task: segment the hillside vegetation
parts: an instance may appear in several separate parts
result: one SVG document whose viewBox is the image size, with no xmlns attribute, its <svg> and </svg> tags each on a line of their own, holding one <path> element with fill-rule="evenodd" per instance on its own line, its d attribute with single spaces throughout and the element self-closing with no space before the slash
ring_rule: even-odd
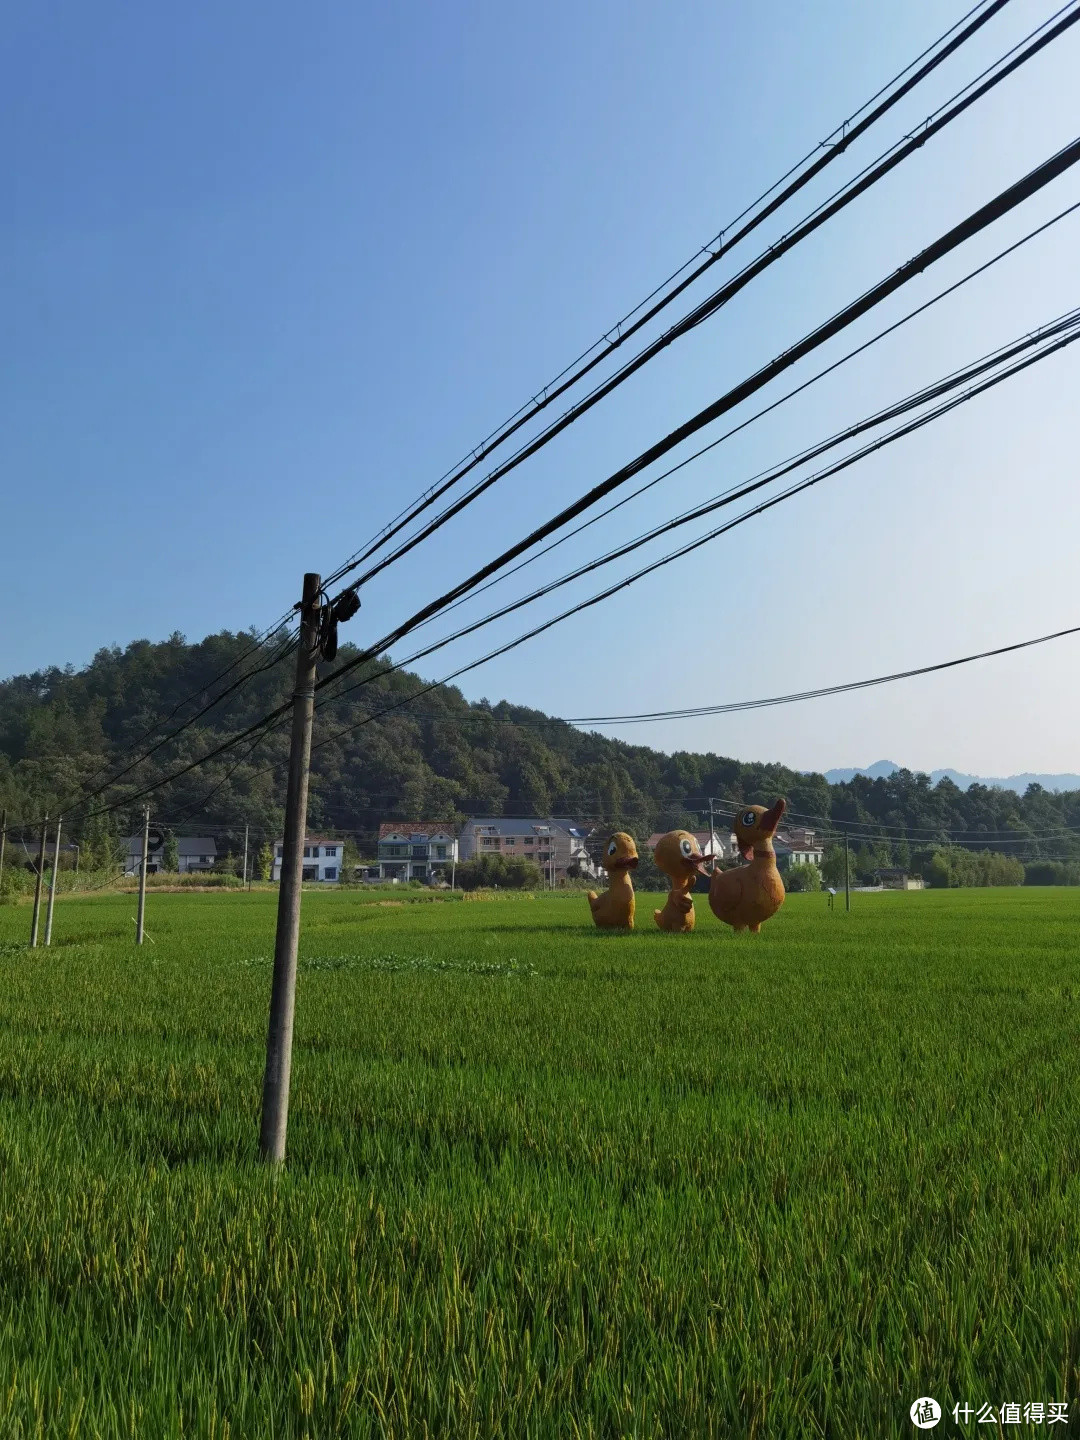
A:
<svg viewBox="0 0 1080 1440">
<path fill-rule="evenodd" d="M 379 719 L 377 713 L 417 695 L 424 682 L 407 672 L 381 676 L 376 662 L 366 672 L 371 682 L 317 712 L 310 824 L 370 837 L 381 818 L 449 818 L 470 813 L 563 814 L 623 827 L 639 836 L 678 825 L 699 826 L 708 795 L 767 802 L 782 793 L 797 814 L 869 826 L 860 862 L 909 864 L 914 850 L 928 851 L 950 832 L 963 832 L 969 848 L 996 847 L 1003 833 L 1022 841 L 1025 856 L 1080 857 L 1080 843 L 1061 829 L 1080 826 L 1080 791 L 1054 795 L 1032 785 L 1025 795 L 978 786 L 965 790 L 903 770 L 887 778 L 836 784 L 786 768 L 682 750 L 670 755 L 576 728 L 532 709 L 503 703 L 470 703 L 454 687 L 438 687 Z M 71 797 L 96 776 L 99 784 L 161 737 L 141 738 L 164 715 L 180 708 L 163 733 L 176 728 L 237 676 L 265 661 L 265 652 L 248 659 L 215 686 L 216 677 L 252 646 L 250 634 L 222 632 L 190 645 L 179 633 L 162 643 L 138 642 L 101 650 L 83 670 L 53 667 L 0 682 L 0 802 L 16 826 L 73 805 Z M 265 837 L 280 827 L 284 797 L 288 724 L 177 779 L 154 797 L 155 817 L 190 830 L 205 826 L 219 837 L 219 849 L 238 845 L 245 821 Z M 108 796 L 119 800 L 199 756 L 285 701 L 292 690 L 292 656 L 257 673 L 224 702 L 131 770 Z M 121 831 L 133 823 L 135 805 L 114 820 Z M 329 672 L 356 652 L 344 645 Z M 347 726 L 360 726 L 340 738 L 321 741 Z"/>
</svg>

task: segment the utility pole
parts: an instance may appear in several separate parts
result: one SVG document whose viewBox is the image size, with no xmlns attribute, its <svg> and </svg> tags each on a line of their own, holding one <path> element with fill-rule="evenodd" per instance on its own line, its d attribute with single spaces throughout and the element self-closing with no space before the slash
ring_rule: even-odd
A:
<svg viewBox="0 0 1080 1440">
<path fill-rule="evenodd" d="M 246 822 L 244 836 L 243 867 L 243 888 L 247 890 L 248 860 L 248 837 L 249 827 Z"/>
<path fill-rule="evenodd" d="M 54 853 L 47 907 L 44 944 L 48 948 L 51 944 L 54 904 L 55 900 L 57 876 L 60 854 L 59 850 L 62 824 L 62 815 L 58 818 L 54 841 Z"/>
<path fill-rule="evenodd" d="M 713 799 L 710 795 L 709 802 L 709 816 L 710 826 L 709 845 L 715 866 L 716 857 L 715 852 L 715 827 L 714 816 Z"/>
<path fill-rule="evenodd" d="M 2 880 L 6 838 L 6 807 L 0 814 L 0 880 Z"/>
<path fill-rule="evenodd" d="M 272 985 L 262 1103 L 260 1153 L 263 1159 L 279 1164 L 285 1160 L 297 957 L 300 922 L 304 841 L 306 826 L 315 683 L 321 619 L 321 577 L 313 572 L 304 575 L 300 633 L 293 700 L 292 727 Z"/>
<path fill-rule="evenodd" d="M 33 907 L 30 948 L 37 947 L 39 923 L 41 892 L 47 839 L 47 831 L 48 817 L 47 812 L 43 818 Z"/>
<path fill-rule="evenodd" d="M 845 910 L 850 912 L 849 858 L 849 844 L 847 831 L 845 829 L 844 836 L 845 864 Z"/>
<path fill-rule="evenodd" d="M 144 922 L 147 868 L 148 862 L 150 810 L 148 805 L 144 813 L 144 824 L 137 919 L 136 944 L 142 946 L 144 939 Z"/>
</svg>

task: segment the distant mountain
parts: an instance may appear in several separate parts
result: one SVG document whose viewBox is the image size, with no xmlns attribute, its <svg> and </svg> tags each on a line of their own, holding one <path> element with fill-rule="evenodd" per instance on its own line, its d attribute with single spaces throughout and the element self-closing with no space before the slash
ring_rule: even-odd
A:
<svg viewBox="0 0 1080 1440">
<path fill-rule="evenodd" d="M 1080 790 L 1080 774 L 1047 774 L 1025 773 L 1004 777 L 981 777 L 946 768 L 930 771 L 930 781 L 935 785 L 942 779 L 948 779 L 963 791 L 976 784 L 994 788 L 1012 790 L 1022 795 L 1030 784 L 1037 784 L 1047 791 L 1058 792 Z M 886 778 L 902 767 L 889 760 L 881 760 L 865 768 L 839 768 L 824 772 L 825 779 L 833 784 L 847 782 L 860 775 L 871 779 Z"/>
</svg>

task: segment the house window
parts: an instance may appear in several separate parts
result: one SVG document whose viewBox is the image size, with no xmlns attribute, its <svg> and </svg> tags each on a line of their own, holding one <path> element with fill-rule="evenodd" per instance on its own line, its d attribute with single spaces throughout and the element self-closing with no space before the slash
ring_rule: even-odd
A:
<svg viewBox="0 0 1080 1440">
<path fill-rule="evenodd" d="M 505 842 L 507 846 L 514 846 L 516 843 L 516 837 L 512 836 L 507 836 Z"/>
<path fill-rule="evenodd" d="M 304 858 L 312 858 L 312 846 L 305 846 L 303 853 Z"/>
<path fill-rule="evenodd" d="M 338 872 L 336 867 L 331 866 L 324 869 L 324 878 L 329 881 L 333 881 L 337 879 Z"/>
<path fill-rule="evenodd" d="M 447 847 L 444 845 L 437 845 L 435 848 L 436 854 L 436 858 L 440 860 L 445 860 Z"/>
<path fill-rule="evenodd" d="M 529 847 L 535 843 L 535 837 L 531 836 L 524 836 L 524 844 Z"/>
<path fill-rule="evenodd" d="M 283 848 L 280 844 L 276 848 L 276 854 L 278 859 L 281 859 L 283 854 Z"/>
<path fill-rule="evenodd" d="M 209 863 L 210 857 L 205 855 L 199 855 L 199 863 L 205 864 Z"/>
<path fill-rule="evenodd" d="M 498 845 L 498 839 L 494 837 L 488 837 L 486 836 L 481 838 L 481 844 L 482 848 L 490 848 Z"/>
<path fill-rule="evenodd" d="M 336 858 L 337 854 L 337 846 L 326 846 L 324 849 L 324 856 L 327 858 Z"/>
</svg>

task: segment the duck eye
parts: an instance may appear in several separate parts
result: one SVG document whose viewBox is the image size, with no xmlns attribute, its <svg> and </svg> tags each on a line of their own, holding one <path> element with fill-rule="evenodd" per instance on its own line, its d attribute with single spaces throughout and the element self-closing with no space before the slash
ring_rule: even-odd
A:
<svg viewBox="0 0 1080 1440">
<path fill-rule="evenodd" d="M 693 849 L 692 842 L 689 838 L 684 838 L 680 843 L 680 851 L 685 858 L 690 858 Z"/>
<path fill-rule="evenodd" d="M 617 850 L 617 842 L 612 838 L 607 848 L 607 852 L 608 856 L 614 856 Z"/>
<path fill-rule="evenodd" d="M 756 825 L 757 819 L 757 813 L 751 810 L 747 810 L 742 817 L 742 824 L 746 827 L 752 827 Z"/>
</svg>

